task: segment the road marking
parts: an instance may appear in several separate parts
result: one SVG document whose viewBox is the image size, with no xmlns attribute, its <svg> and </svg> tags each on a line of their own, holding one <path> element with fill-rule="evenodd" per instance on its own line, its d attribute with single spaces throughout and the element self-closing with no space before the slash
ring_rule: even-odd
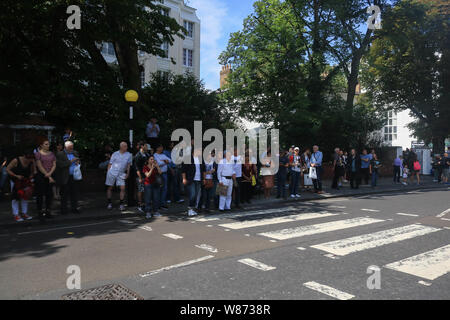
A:
<svg viewBox="0 0 450 320">
<path fill-rule="evenodd" d="M 396 213 L 397 215 L 410 216 L 418 217 L 420 215 L 415 214 L 403 213 Z"/>
<path fill-rule="evenodd" d="M 450 230 L 450 227 L 443 227 L 446 229 Z"/>
<path fill-rule="evenodd" d="M 385 265 L 386 268 L 410 274 L 429 280 L 433 280 L 445 274 L 450 271 L 450 244 L 427 252 Z"/>
<path fill-rule="evenodd" d="M 275 240 L 270 240 L 270 242 L 278 242 Z"/>
<path fill-rule="evenodd" d="M 200 245 L 195 245 L 195 247 L 208 251 L 213 253 L 217 253 L 218 251 L 218 249 L 206 244 L 202 244 Z"/>
<path fill-rule="evenodd" d="M 446 210 L 436 216 L 436 217 L 440 218 L 444 216 L 449 213 L 450 213 L 450 208 Z"/>
<path fill-rule="evenodd" d="M 207 227 L 213 227 L 213 225 L 207 225 Z"/>
<path fill-rule="evenodd" d="M 220 224 L 219 226 L 236 230 L 238 229 L 242 229 L 261 226 L 276 224 L 289 222 L 319 218 L 333 216 L 337 216 L 338 214 L 329 213 L 325 212 L 323 213 L 309 213 L 292 215 L 281 217 L 263 219 L 242 221 L 240 222 L 236 222 L 224 224 Z"/>
<path fill-rule="evenodd" d="M 209 255 L 197 259 L 191 260 L 177 264 L 165 267 L 142 274 L 140 274 L 140 277 L 147 277 L 161 272 L 170 270 L 172 269 L 181 267 L 193 264 L 199 262 L 204 261 L 215 257 L 211 255 Z"/>
<path fill-rule="evenodd" d="M 421 280 L 419 281 L 418 282 L 418 283 L 426 286 L 430 286 L 433 284 L 429 282 L 426 282 Z"/>
<path fill-rule="evenodd" d="M 441 218 L 441 220 L 450 221 L 450 219 L 446 218 Z"/>
<path fill-rule="evenodd" d="M 310 246 L 316 249 L 328 252 L 335 255 L 344 256 L 353 253 L 401 241 L 424 235 L 441 230 L 441 229 L 425 226 L 414 224 L 406 226 L 372 233 L 329 242 Z"/>
<path fill-rule="evenodd" d="M 329 205 L 328 208 L 333 208 L 344 209 L 347 207 L 345 206 L 339 206 L 333 205 Z"/>
<path fill-rule="evenodd" d="M 303 251 L 307 249 L 303 247 L 297 247 L 297 249 Z"/>
<path fill-rule="evenodd" d="M 311 289 L 322 293 L 340 300 L 348 300 L 354 298 L 355 296 L 336 289 L 326 285 L 323 285 L 313 281 L 309 281 L 311 282 L 304 283 L 303 285 Z"/>
<path fill-rule="evenodd" d="M 105 222 L 97 223 L 87 224 L 75 226 L 60 227 L 56 228 L 47 229 L 32 231 L 17 233 L 17 235 L 21 235 L 28 234 L 45 232 L 57 230 L 69 229 L 74 228 L 78 228 L 88 226 L 100 225 L 103 224 L 111 223 L 114 221 L 107 221 L 109 222 Z"/>
<path fill-rule="evenodd" d="M 276 267 L 270 266 L 257 261 L 252 259 L 247 258 L 245 259 L 238 260 L 238 262 L 242 263 L 260 270 L 264 271 L 268 271 L 276 269 Z"/>
<path fill-rule="evenodd" d="M 275 213 L 286 212 L 298 210 L 301 208 L 290 206 L 283 208 L 266 209 L 253 211 L 243 212 L 232 214 L 226 214 L 212 215 L 206 218 L 191 218 L 192 220 L 200 222 L 205 222 L 218 220 L 223 219 L 227 219 L 234 218 L 251 216 L 256 215 L 263 215 Z"/>
<path fill-rule="evenodd" d="M 336 255 L 330 254 L 326 254 L 323 256 L 333 259 L 339 259 L 339 257 L 334 256 Z"/>
<path fill-rule="evenodd" d="M 138 228 L 146 231 L 153 231 L 151 227 L 147 226 L 141 226 Z"/>
<path fill-rule="evenodd" d="M 370 212 L 380 212 L 380 210 L 373 209 L 369 209 L 363 208 L 360 210 Z"/>
<path fill-rule="evenodd" d="M 118 222 L 126 224 L 134 224 L 135 222 L 127 220 L 126 220 L 120 219 L 122 220 L 117 220 Z"/>
<path fill-rule="evenodd" d="M 356 218 L 344 220 L 340 220 L 336 221 L 318 224 L 285 229 L 274 231 L 261 233 L 257 234 L 263 236 L 279 240 L 284 240 L 294 238 L 321 233 L 344 229 L 359 226 L 380 222 L 383 222 L 384 220 L 368 218 L 363 218 L 359 217 L 361 218 Z"/>
<path fill-rule="evenodd" d="M 165 236 L 169 238 L 177 240 L 177 239 L 181 239 L 184 237 L 175 234 L 169 233 L 167 234 L 163 234 L 163 236 Z"/>
</svg>

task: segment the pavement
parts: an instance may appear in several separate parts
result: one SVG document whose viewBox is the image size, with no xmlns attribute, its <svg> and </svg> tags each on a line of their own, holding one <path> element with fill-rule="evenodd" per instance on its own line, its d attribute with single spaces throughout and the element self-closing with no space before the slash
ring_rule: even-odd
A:
<svg viewBox="0 0 450 320">
<path fill-rule="evenodd" d="M 273 197 L 269 199 L 264 199 L 262 195 L 255 197 L 250 205 L 247 204 L 243 207 L 249 209 L 261 206 L 272 205 L 277 205 L 283 202 L 289 203 L 294 202 L 302 202 L 311 200 L 332 198 L 400 191 L 408 191 L 427 188 L 438 188 L 443 186 L 433 182 L 432 176 L 421 176 L 421 186 L 413 183 L 406 186 L 399 184 L 394 184 L 391 177 L 380 178 L 377 187 L 373 188 L 367 185 L 361 185 L 359 189 L 350 189 L 349 184 L 345 183 L 343 187 L 337 190 L 331 188 L 331 181 L 325 180 L 323 184 L 325 193 L 320 195 L 309 192 L 301 192 L 301 198 L 295 199 L 289 198 L 286 200 L 275 198 L 276 186 L 273 190 Z M 112 211 L 106 210 L 106 198 L 105 193 L 98 193 L 81 193 L 79 204 L 81 208 L 81 214 L 77 214 L 59 215 L 59 209 L 60 202 L 56 199 L 53 204 L 53 209 L 52 214 L 56 217 L 53 219 L 48 219 L 45 224 L 50 225 L 61 223 L 69 223 L 79 221 L 113 219 L 121 217 L 132 217 L 143 216 L 136 207 L 128 208 L 122 212 L 118 210 L 118 191 L 112 196 L 115 201 L 115 207 Z M 34 201 L 30 201 L 29 208 L 29 213 L 33 218 L 33 220 L 21 222 L 19 223 L 13 220 L 11 209 L 10 201 L 5 200 L 0 202 L 0 230 L 3 229 L 22 227 L 34 227 L 42 223 L 38 220 Z M 181 204 L 171 203 L 167 211 L 161 211 L 161 214 L 169 216 L 181 216 L 186 215 L 186 211 L 187 201 Z"/>
<path fill-rule="evenodd" d="M 209 300 L 213 299 L 250 300 L 282 299 L 293 300 L 345 300 L 450 299 L 450 217 L 449 186 L 440 186 L 400 189 L 369 194 L 362 189 L 360 194 L 300 201 L 256 202 L 252 207 L 225 214 L 213 214 L 190 217 L 180 214 L 168 215 L 150 220 L 132 214 L 91 222 L 67 221 L 45 226 L 38 225 L 0 230 L 0 299 L 61 299 L 63 295 L 81 292 L 77 289 L 68 289 L 68 266 L 78 266 L 80 271 L 81 290 L 96 288 L 106 285 L 120 284 L 146 300 Z M 169 310 L 171 318 L 175 318 L 174 310 Z"/>
</svg>

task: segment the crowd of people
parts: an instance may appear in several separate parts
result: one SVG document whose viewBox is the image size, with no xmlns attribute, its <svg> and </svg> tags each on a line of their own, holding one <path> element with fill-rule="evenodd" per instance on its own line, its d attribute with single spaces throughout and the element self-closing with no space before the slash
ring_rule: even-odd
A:
<svg viewBox="0 0 450 320">
<path fill-rule="evenodd" d="M 107 210 L 113 210 L 113 195 L 116 187 L 119 191 L 119 210 L 123 211 L 126 207 L 125 199 L 128 188 L 128 197 L 136 197 L 138 210 L 144 214 L 148 219 L 161 216 L 161 211 L 168 210 L 170 203 L 183 203 L 187 197 L 187 216 L 194 216 L 201 212 L 208 212 L 212 209 L 227 212 L 233 208 L 240 209 L 244 203 L 250 203 L 255 195 L 263 194 L 265 198 L 270 198 L 276 183 L 276 198 L 300 198 L 301 191 L 322 194 L 323 158 L 323 154 L 317 145 L 303 150 L 293 145 L 287 150 L 280 150 L 277 164 L 272 159 L 271 149 L 264 153 L 259 161 L 252 157 L 253 153 L 246 148 L 244 156 L 239 155 L 237 148 L 216 154 L 214 150 L 203 160 L 203 150 L 195 148 L 193 142 L 177 153 L 178 157 L 183 158 L 183 149 L 190 155 L 190 163 L 179 162 L 172 159 L 173 142 L 166 148 L 160 143 L 159 134 L 161 129 L 153 117 L 146 127 L 147 140 L 139 141 L 131 150 L 127 142 L 123 141 L 115 153 L 109 146 L 105 151 L 105 159 L 97 166 L 105 171 L 106 205 Z M 8 163 L 6 160 L 1 163 L 0 188 L 4 186 L 7 177 L 9 177 L 12 203 L 12 213 L 17 222 L 33 219 L 28 213 L 28 202 L 35 195 L 38 216 L 41 221 L 52 218 L 51 210 L 53 198 L 61 199 L 60 214 L 64 215 L 69 213 L 78 214 L 79 182 L 82 178 L 80 167 L 81 162 L 79 154 L 74 148 L 73 133 L 69 128 L 64 134 L 62 143 L 58 143 L 55 150 L 51 152 L 49 139 L 42 138 L 37 149 L 26 149 Z M 332 159 L 333 176 L 331 188 L 340 189 L 344 183 L 349 183 L 351 189 L 357 189 L 362 183 L 376 187 L 382 162 L 373 148 L 369 153 L 366 148 L 359 152 L 352 148 L 349 153 L 335 147 Z M 420 184 L 420 164 L 415 153 L 408 149 L 393 161 L 393 182 L 407 184 L 409 178 L 412 182 L 415 177 Z M 448 183 L 450 160 L 446 152 L 443 156 L 436 156 L 433 162 L 434 177 L 436 182 Z M 69 199 L 71 211 L 67 210 Z"/>
</svg>

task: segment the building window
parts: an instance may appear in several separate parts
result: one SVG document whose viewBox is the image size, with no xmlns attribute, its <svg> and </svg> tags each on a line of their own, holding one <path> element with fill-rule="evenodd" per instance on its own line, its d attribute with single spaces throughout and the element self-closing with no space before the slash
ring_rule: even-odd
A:
<svg viewBox="0 0 450 320">
<path fill-rule="evenodd" d="M 142 89 L 144 87 L 146 82 L 145 81 L 145 70 L 142 68 L 141 67 L 140 74 L 140 80 Z"/>
<path fill-rule="evenodd" d="M 392 142 L 393 140 L 397 140 L 397 116 L 395 112 L 391 111 L 390 111 L 386 113 L 387 119 L 386 124 L 384 128 L 384 141 L 387 142 Z"/>
<path fill-rule="evenodd" d="M 161 77 L 164 82 L 168 82 L 169 74 L 169 72 L 165 71 L 158 70 L 157 73 L 157 74 L 160 79 Z"/>
<path fill-rule="evenodd" d="M 193 65 L 193 50 L 187 49 L 183 49 L 183 65 L 188 67 L 192 67 Z"/>
<path fill-rule="evenodd" d="M 168 8 L 160 8 L 160 14 L 164 16 L 169 17 L 170 15 L 170 9 Z"/>
<path fill-rule="evenodd" d="M 184 27 L 186 30 L 186 31 L 185 35 L 191 38 L 193 38 L 194 28 L 194 23 L 189 21 L 184 20 Z"/>
<path fill-rule="evenodd" d="M 160 49 L 161 48 L 164 52 L 164 55 L 160 57 L 164 58 L 168 58 L 169 56 L 169 43 L 166 41 L 164 41 L 161 45 Z"/>
<path fill-rule="evenodd" d="M 107 43 L 102 43 L 102 48 L 101 52 L 104 54 L 109 55 L 115 55 L 114 45 L 112 43 L 106 42 Z"/>
</svg>

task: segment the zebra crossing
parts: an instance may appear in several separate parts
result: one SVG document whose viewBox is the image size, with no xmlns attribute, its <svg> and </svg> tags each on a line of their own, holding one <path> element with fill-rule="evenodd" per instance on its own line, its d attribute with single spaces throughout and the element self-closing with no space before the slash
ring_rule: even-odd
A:
<svg viewBox="0 0 450 320">
<path fill-rule="evenodd" d="M 305 248 L 296 246 L 297 250 L 304 251 L 310 248 L 318 252 L 324 252 L 323 256 L 344 258 L 349 255 L 354 255 L 376 248 L 385 248 L 389 253 L 389 247 L 393 245 L 422 237 L 450 231 L 446 228 L 427 226 L 419 223 L 407 222 L 403 225 L 394 228 L 385 226 L 393 219 L 381 218 L 375 216 L 358 216 L 350 218 L 347 213 L 335 210 L 329 211 L 324 210 L 315 212 L 302 208 L 292 207 L 250 211 L 228 215 L 218 215 L 195 219 L 206 222 L 217 221 L 214 226 L 222 229 L 249 232 L 253 235 L 278 241 L 293 240 L 304 240 L 306 236 L 321 234 L 329 235 L 331 232 L 344 230 L 357 235 L 336 240 L 319 243 L 312 243 Z M 392 270 L 417 277 L 424 280 L 434 280 L 450 272 L 450 243 L 443 246 L 408 257 L 403 257 L 399 260 L 387 263 L 382 267 Z M 245 263 L 258 269 L 272 270 L 277 267 L 260 268 L 265 263 L 251 261 L 247 259 L 242 259 L 238 262 Z M 329 288 L 324 285 L 320 285 L 312 282 L 304 286 L 318 291 L 329 292 Z M 368 232 L 366 227 L 363 232 L 359 229 L 365 226 L 375 226 L 378 231 Z M 282 228 L 283 224 L 287 223 L 299 225 Z M 345 207 L 339 208 L 330 204 L 329 208 L 345 210 Z M 261 228 L 265 229 L 269 228 L 274 230 L 259 232 Z M 410 218 L 418 215 L 403 214 Z M 323 219 L 332 220 L 324 222 Z"/>
</svg>

